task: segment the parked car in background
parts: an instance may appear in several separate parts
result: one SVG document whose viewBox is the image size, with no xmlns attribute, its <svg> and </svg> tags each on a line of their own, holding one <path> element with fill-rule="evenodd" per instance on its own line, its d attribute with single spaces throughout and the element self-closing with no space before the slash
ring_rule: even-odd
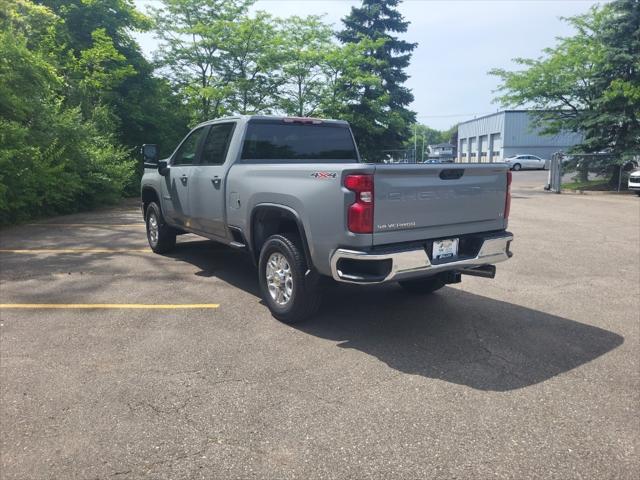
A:
<svg viewBox="0 0 640 480">
<path fill-rule="evenodd" d="M 516 155 L 505 159 L 504 162 L 507 163 L 512 170 L 517 171 L 524 169 L 539 169 L 544 170 L 548 168 L 548 160 L 539 157 L 534 155 Z"/>
<path fill-rule="evenodd" d="M 634 170 L 630 175 L 628 181 L 628 188 L 630 191 L 634 191 L 639 197 L 640 195 L 640 170 Z"/>
</svg>

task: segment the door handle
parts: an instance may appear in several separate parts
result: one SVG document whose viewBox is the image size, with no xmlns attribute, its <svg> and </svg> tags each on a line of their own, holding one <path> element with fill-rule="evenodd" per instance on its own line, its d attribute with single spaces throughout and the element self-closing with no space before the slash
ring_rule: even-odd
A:
<svg viewBox="0 0 640 480">
<path fill-rule="evenodd" d="M 461 178 L 464 174 L 464 169 L 445 169 L 440 172 L 439 177 L 444 180 L 453 180 Z"/>
<path fill-rule="evenodd" d="M 220 185 L 221 181 L 221 179 L 217 176 L 216 176 L 211 180 L 214 186 L 217 187 Z"/>
<path fill-rule="evenodd" d="M 183 185 L 186 185 L 188 181 L 188 177 L 185 175 L 184 175 L 180 177 L 180 179 Z"/>
</svg>

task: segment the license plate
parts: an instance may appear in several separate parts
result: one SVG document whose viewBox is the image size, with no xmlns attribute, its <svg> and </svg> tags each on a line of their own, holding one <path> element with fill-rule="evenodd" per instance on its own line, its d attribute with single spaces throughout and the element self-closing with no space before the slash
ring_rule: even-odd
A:
<svg viewBox="0 0 640 480">
<path fill-rule="evenodd" d="M 433 246 L 432 256 L 433 260 L 438 260 L 452 258 L 457 257 L 458 253 L 458 247 L 459 241 L 458 237 L 453 239 L 449 239 L 434 241 Z"/>
</svg>

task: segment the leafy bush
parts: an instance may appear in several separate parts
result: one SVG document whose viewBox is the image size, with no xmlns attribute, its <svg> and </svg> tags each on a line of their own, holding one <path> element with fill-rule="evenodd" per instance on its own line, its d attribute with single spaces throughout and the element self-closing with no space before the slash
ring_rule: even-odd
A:
<svg viewBox="0 0 640 480">
<path fill-rule="evenodd" d="M 84 118 L 78 107 L 66 106 L 59 92 L 63 84 L 54 67 L 44 55 L 27 47 L 27 41 L 16 32 L 7 31 L 0 34 L 0 224 L 12 223 L 50 214 L 72 212 L 117 200 L 133 175 L 134 162 L 128 159 L 128 151 L 116 142 L 104 107 L 95 108 L 92 118 Z"/>
</svg>

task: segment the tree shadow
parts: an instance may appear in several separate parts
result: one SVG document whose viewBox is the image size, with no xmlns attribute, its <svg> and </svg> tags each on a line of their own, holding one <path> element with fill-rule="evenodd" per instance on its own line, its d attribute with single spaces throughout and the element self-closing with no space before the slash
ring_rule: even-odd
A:
<svg viewBox="0 0 640 480">
<path fill-rule="evenodd" d="M 620 335 L 600 328 L 532 309 L 447 287 L 432 295 L 416 296 L 408 294 L 395 284 L 366 287 L 333 284 L 326 289 L 323 306 L 318 316 L 293 327 L 307 334 L 337 342 L 340 348 L 352 348 L 377 358 L 392 368 L 404 373 L 439 379 L 481 390 L 504 391 L 522 388 L 539 383 L 583 365 L 620 346 L 624 340 Z M 198 266 L 201 270 L 197 275 L 217 277 L 258 297 L 259 293 L 255 269 L 248 255 L 211 242 L 190 242 L 180 244 L 171 257 Z"/>
</svg>

